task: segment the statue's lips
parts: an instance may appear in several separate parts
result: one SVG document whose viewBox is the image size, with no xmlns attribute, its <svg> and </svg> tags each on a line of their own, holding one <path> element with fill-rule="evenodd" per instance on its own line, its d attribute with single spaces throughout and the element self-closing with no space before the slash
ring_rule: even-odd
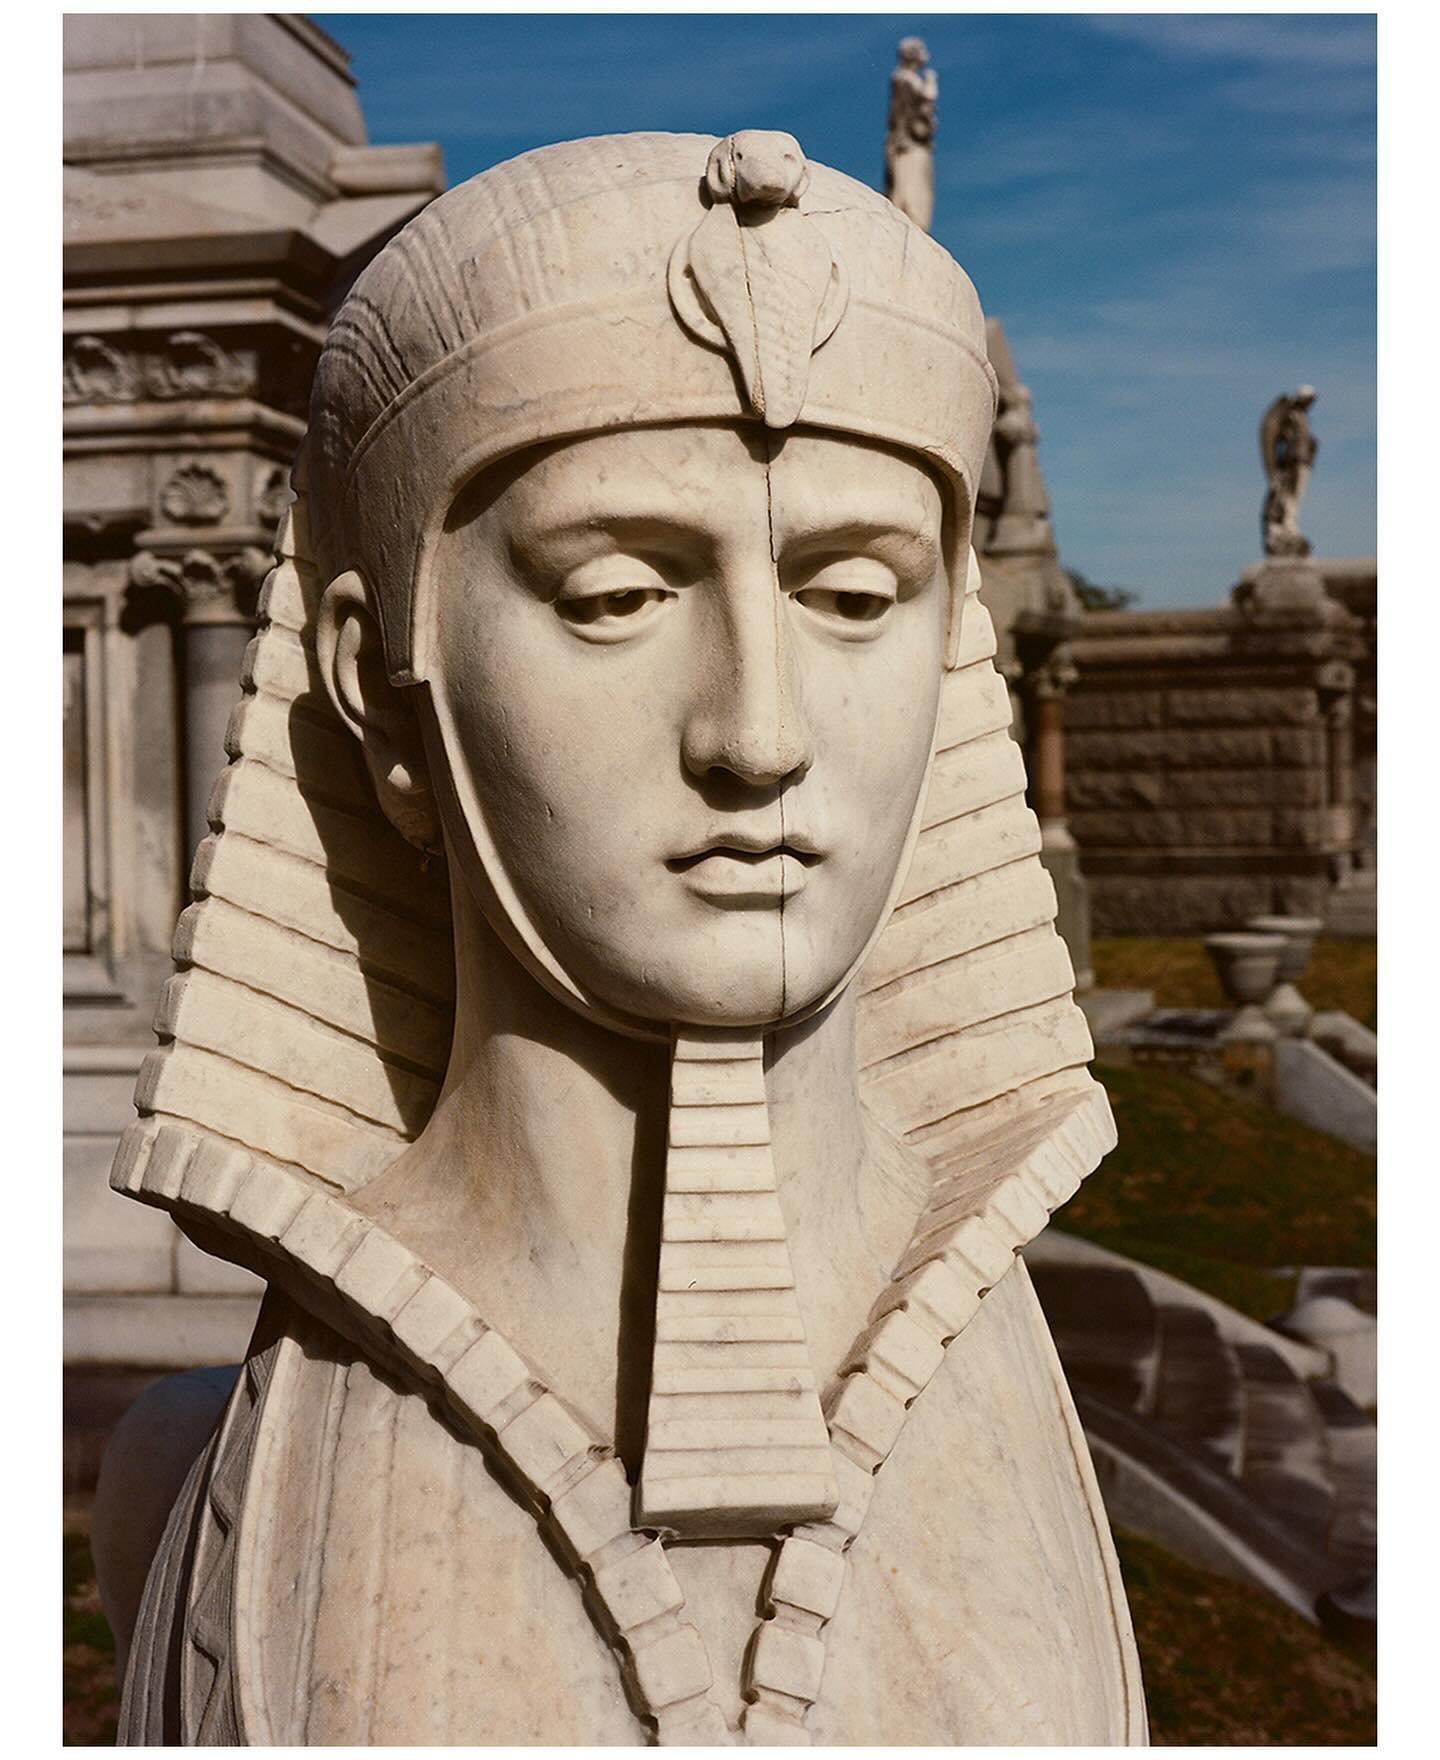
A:
<svg viewBox="0 0 1440 1760">
<path fill-rule="evenodd" d="M 722 908 L 777 908 L 799 894 L 807 886 L 807 869 L 821 859 L 816 852 L 786 843 L 755 850 L 722 843 L 666 863 L 670 869 L 683 877 L 690 892 Z"/>
</svg>

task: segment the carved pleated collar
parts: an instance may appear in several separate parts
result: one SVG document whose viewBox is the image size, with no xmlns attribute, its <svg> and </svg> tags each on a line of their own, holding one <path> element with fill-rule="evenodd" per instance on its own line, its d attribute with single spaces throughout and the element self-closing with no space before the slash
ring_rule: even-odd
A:
<svg viewBox="0 0 1440 1760">
<path fill-rule="evenodd" d="M 441 1409 L 466 1437 L 501 1460 L 558 1552 L 588 1584 L 616 1633 L 633 1692 L 662 1745 L 731 1745 L 735 1740 L 713 1695 L 710 1661 L 658 1532 L 634 1525 L 634 1490 L 610 1442 L 581 1420 L 474 1305 L 394 1234 L 297 1170 L 174 1125 L 154 1123 L 132 1134 L 113 1183 L 138 1199 L 170 1209 L 184 1226 L 278 1283 Z M 781 1536 L 765 1578 L 762 1617 L 747 1653 L 741 1740 L 748 1745 L 807 1743 L 805 1715 L 820 1690 L 827 1627 L 844 1587 L 847 1553 L 861 1530 L 877 1474 L 894 1448 L 907 1416 L 985 1295 L 1115 1141 L 1104 1090 L 1086 1079 L 997 1124 L 938 1179 L 911 1239 L 822 1402 L 840 1503 L 829 1520 L 796 1525 Z"/>
</svg>

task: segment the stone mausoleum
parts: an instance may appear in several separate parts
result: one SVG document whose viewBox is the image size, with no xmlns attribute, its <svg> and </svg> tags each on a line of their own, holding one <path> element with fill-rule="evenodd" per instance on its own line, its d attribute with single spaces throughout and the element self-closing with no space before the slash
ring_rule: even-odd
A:
<svg viewBox="0 0 1440 1760">
<path fill-rule="evenodd" d="M 94 1414 L 127 1403 L 138 1377 L 173 1365 L 234 1360 L 243 1350 L 253 1316 L 255 1280 L 196 1252 L 160 1214 L 117 1202 L 106 1182 L 116 1137 L 132 1115 L 136 1078 L 155 1043 L 152 1022 L 192 856 L 207 828 L 206 799 L 225 758 L 226 728 L 323 336 L 334 308 L 361 266 L 444 185 L 437 146 L 370 147 L 346 53 L 316 24 L 296 14 L 69 14 L 64 29 L 64 1017 L 66 1362 L 94 1372 L 69 1379 L 71 1393 Z M 66 1423 L 81 1457 L 87 1428 Z"/>
</svg>

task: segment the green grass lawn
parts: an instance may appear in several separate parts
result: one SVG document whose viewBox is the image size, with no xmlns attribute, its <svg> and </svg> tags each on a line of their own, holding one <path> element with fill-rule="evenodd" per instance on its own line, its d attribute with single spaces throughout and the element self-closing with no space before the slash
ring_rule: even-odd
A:
<svg viewBox="0 0 1440 1760">
<path fill-rule="evenodd" d="M 1219 1008 L 1226 1005 L 1201 937 L 1098 937 L 1091 947 L 1096 986 L 1154 990 L 1159 1007 Z M 1309 966 L 1298 987 L 1316 1010 L 1343 1010 L 1374 1030 L 1376 1019 L 1377 960 L 1375 941 L 1322 938 L 1316 941 Z"/>
<path fill-rule="evenodd" d="M 1376 1678 L 1373 1658 L 1341 1647 L 1269 1594 L 1203 1572 L 1136 1536 L 1120 1533 L 1116 1538 L 1139 1648 L 1153 1745 L 1288 1746 L 1374 1745 L 1376 1739 Z"/>
<path fill-rule="evenodd" d="M 100 1604 L 88 1539 L 88 1507 L 66 1509 L 64 1528 L 63 1649 L 63 1745 L 114 1745 L 120 1695 L 115 1678 L 114 1641 Z"/>
<path fill-rule="evenodd" d="M 1099 1062 L 1093 1068 L 1110 1093 L 1120 1144 L 1056 1217 L 1060 1228 L 1179 1276 L 1258 1319 L 1268 1318 L 1289 1304 L 1287 1281 L 1273 1275 L 1275 1268 L 1309 1265 L 1375 1266 L 1375 1159 L 1239 1096 L 1214 1088 L 1182 1072 L 1153 1067 L 1135 1068 Z"/>
<path fill-rule="evenodd" d="M 1232 1092 L 1219 1090 L 1177 1070 L 1107 1064 L 1102 1057 L 1094 1069 L 1111 1096 L 1120 1144 L 1057 1217 L 1062 1228 L 1170 1272 L 1259 1319 L 1270 1318 L 1290 1303 L 1289 1280 L 1275 1275 L 1277 1268 L 1308 1265 L 1375 1266 L 1375 1159 Z M 1220 1008 L 1225 1004 L 1200 937 L 1120 937 L 1097 939 L 1092 952 L 1099 986 L 1153 990 L 1159 1006 Z M 1321 939 L 1300 988 L 1316 1009 L 1342 1009 L 1372 1027 L 1376 1017 L 1376 947 L 1373 941 Z"/>
</svg>

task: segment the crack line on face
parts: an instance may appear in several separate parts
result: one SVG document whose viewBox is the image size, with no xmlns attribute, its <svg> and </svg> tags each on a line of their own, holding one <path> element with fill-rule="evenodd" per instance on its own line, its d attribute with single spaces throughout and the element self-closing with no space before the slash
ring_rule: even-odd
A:
<svg viewBox="0 0 1440 1760">
<path fill-rule="evenodd" d="M 776 733 L 777 750 L 783 750 L 784 679 L 781 643 L 783 639 L 780 572 L 775 532 L 772 469 L 780 441 L 772 439 L 771 430 L 764 423 L 764 384 L 761 369 L 758 314 L 750 273 L 744 228 L 737 225 L 741 264 L 752 321 L 755 381 L 752 396 L 762 420 L 762 437 L 765 450 L 765 482 L 767 529 L 774 587 L 773 607 L 774 615 L 777 720 Z M 779 917 L 780 973 L 779 1020 L 783 1020 L 787 1011 L 788 991 L 788 972 L 785 931 L 786 882 L 783 857 L 781 861 Z M 780 826 L 780 845 L 785 844 L 785 779 L 777 778 L 777 804 Z"/>
<path fill-rule="evenodd" d="M 772 564 L 774 631 L 775 639 L 773 648 L 776 671 L 776 748 L 783 751 L 785 696 L 784 654 L 781 647 L 784 637 L 781 583 L 774 520 L 772 468 L 779 443 L 764 429 L 766 511 L 769 549 Z M 787 895 L 783 856 L 780 866 L 779 935 L 780 943 L 780 993 L 779 1020 L 785 1019 L 788 1001 L 788 968 L 785 929 Z M 786 842 L 785 811 L 786 780 L 783 776 L 777 779 L 777 806 L 780 824 L 780 842 L 782 849 Z"/>
</svg>

